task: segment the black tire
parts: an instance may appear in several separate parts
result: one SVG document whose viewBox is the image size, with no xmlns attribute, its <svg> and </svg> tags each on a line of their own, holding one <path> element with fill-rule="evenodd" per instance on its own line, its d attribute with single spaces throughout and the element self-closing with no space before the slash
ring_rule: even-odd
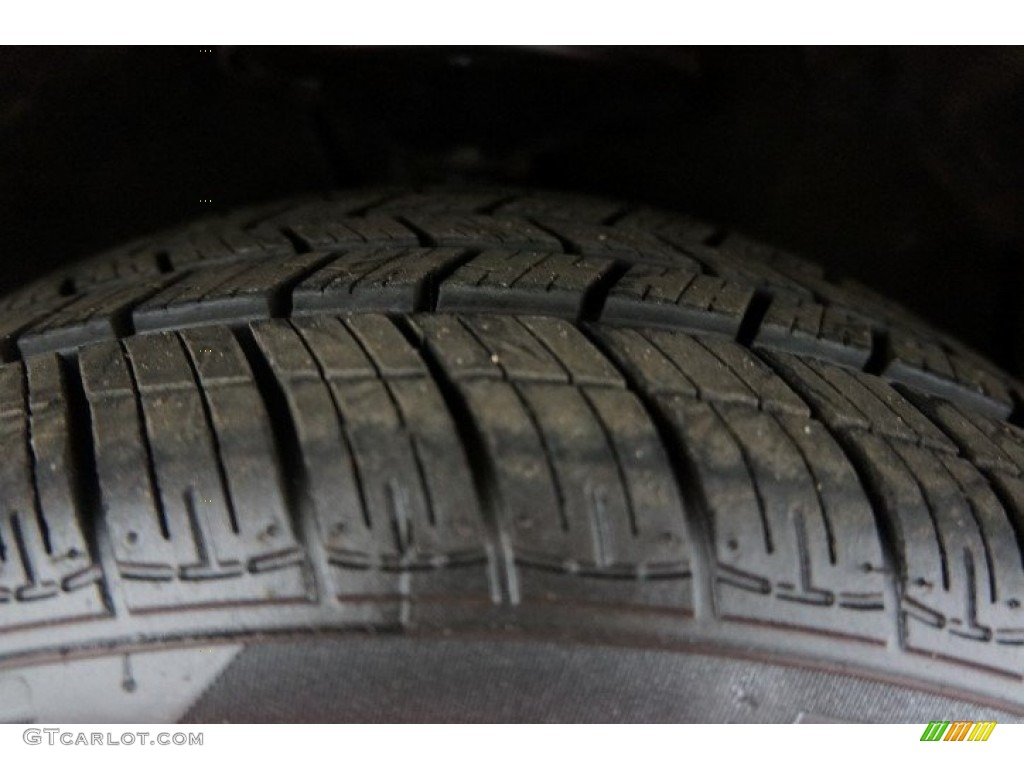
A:
<svg viewBox="0 0 1024 768">
<path fill-rule="evenodd" d="M 0 471 L 0 658 L 35 702 L 89 667 L 86 656 L 114 659 L 123 691 L 145 652 L 194 653 L 223 643 L 246 651 L 196 679 L 169 717 L 253 719 L 413 718 L 602 719 L 920 719 L 928 706 L 948 708 L 927 718 L 1012 717 L 1024 710 L 1024 477 L 1024 433 L 1016 425 L 1021 385 L 955 341 L 861 287 L 828 283 L 815 265 L 684 217 L 565 194 L 372 192 L 343 194 L 203 221 L 97 257 L 0 301 L 0 417 L 5 455 Z M 494 674 L 494 657 L 528 675 L 561 659 L 614 676 L 623 663 L 633 671 L 599 709 L 565 709 L 565 696 L 547 708 L 515 710 L 502 686 L 474 695 L 475 706 L 424 711 L 368 702 L 379 688 L 365 679 L 348 705 L 279 692 L 319 652 L 318 680 L 396 643 L 406 650 L 373 657 L 385 680 L 400 666 L 421 670 L 408 697 L 460 700 L 459 686 Z M 737 673 L 776 685 L 771 708 L 731 694 Z M 683 709 L 658 704 L 683 691 L 646 694 L 669 666 L 692 686 Z M 857 712 L 820 700 L 831 687 L 856 693 Z M 92 693 L 83 695 L 82 717 L 96 719 Z"/>
</svg>

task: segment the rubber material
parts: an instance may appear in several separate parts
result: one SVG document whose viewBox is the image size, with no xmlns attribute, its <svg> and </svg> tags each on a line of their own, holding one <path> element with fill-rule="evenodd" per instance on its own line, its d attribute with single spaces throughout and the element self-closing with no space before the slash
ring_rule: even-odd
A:
<svg viewBox="0 0 1024 768">
<path fill-rule="evenodd" d="M 1019 711 L 1024 710 L 1024 568 L 1024 433 L 1018 428 L 1021 385 L 954 341 L 861 287 L 829 283 L 811 263 L 682 216 L 564 194 L 376 190 L 286 204 L 204 221 L 103 255 L 3 299 L 0 311 L 0 430 L 7 455 L 0 469 L 0 657 L 13 666 L 47 658 L 277 633 L 396 629 L 410 633 L 499 631 L 539 638 L 696 650 L 871 677 Z"/>
</svg>

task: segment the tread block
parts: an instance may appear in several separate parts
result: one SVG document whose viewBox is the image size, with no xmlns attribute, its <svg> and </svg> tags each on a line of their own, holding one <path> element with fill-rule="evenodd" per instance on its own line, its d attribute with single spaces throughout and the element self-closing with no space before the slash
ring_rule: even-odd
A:
<svg viewBox="0 0 1024 768">
<path fill-rule="evenodd" d="M 544 571 L 639 580 L 654 576 L 689 577 L 690 545 L 684 528 L 681 502 L 675 489 L 664 483 L 639 493 L 628 486 L 625 478 L 639 479 L 650 465 L 665 467 L 665 460 L 652 426 L 644 420 L 633 427 L 633 437 L 623 430 L 617 434 L 617 447 L 603 430 L 597 416 L 612 406 L 639 417 L 643 415 L 633 396 L 621 390 L 596 389 L 598 406 L 589 406 L 584 393 L 569 385 L 469 380 L 458 384 L 478 424 L 495 471 L 504 525 L 516 563 Z M 521 575 L 524 599 L 536 598 L 547 582 L 543 575 Z M 691 605 L 690 587 L 676 588 L 660 599 L 684 607 Z M 640 441 L 639 457 L 615 454 L 633 441 Z M 604 429 L 611 430 L 615 424 L 606 422 Z M 653 591 L 646 599 L 656 599 Z"/>
<path fill-rule="evenodd" d="M 1024 600 L 1018 596 L 1023 589 L 1020 569 L 1024 569 L 1024 480 L 993 472 L 989 477 L 990 484 L 1003 507 L 1006 520 L 993 521 L 987 539 L 989 546 L 998 552 L 994 560 L 997 576 L 995 601 L 1008 616 L 1000 615 L 992 619 L 996 642 L 1024 646 Z M 1011 530 L 1005 530 L 1007 522 Z"/>
<path fill-rule="evenodd" d="M 867 363 L 872 351 L 872 328 L 865 319 L 841 308 L 824 306 L 816 301 L 797 298 L 777 297 L 769 306 L 754 341 L 755 347 L 772 348 L 790 353 L 801 354 L 860 369 Z"/>
<path fill-rule="evenodd" d="M 912 651 L 970 659 L 974 663 L 1021 675 L 1024 653 L 1009 654 L 996 648 L 993 640 L 1024 642 L 1024 622 L 1018 609 L 1024 587 L 1021 559 L 1007 514 L 983 478 L 969 463 L 947 454 L 869 434 L 857 433 L 848 437 L 854 451 L 858 452 L 870 482 L 879 494 L 882 508 L 893 529 L 902 598 L 901 610 L 906 647 Z"/>
<path fill-rule="evenodd" d="M 78 299 L 75 297 L 58 297 L 37 304 L 33 303 L 24 307 L 11 307 L 11 311 L 5 311 L 3 316 L 0 320 L 0 362 L 12 361 L 20 358 L 21 354 L 18 346 L 18 339 L 21 333 L 27 329 L 46 321 L 50 317 Z"/>
<path fill-rule="evenodd" d="M 225 265 L 189 274 L 134 308 L 132 316 L 136 330 L 149 331 L 220 322 L 236 322 L 267 317 L 273 314 L 281 293 L 327 258 L 324 254 L 295 254 L 270 261 Z"/>
<path fill-rule="evenodd" d="M 917 406 L 945 431 L 949 434 L 959 447 L 962 454 L 975 463 L 982 469 L 1017 475 L 1024 474 L 1024 429 L 984 416 L 965 413 L 963 408 L 940 398 L 918 395 L 907 392 Z"/>
<path fill-rule="evenodd" d="M 461 266 L 443 282 L 439 290 L 438 311 L 506 312 L 511 309 L 552 313 L 573 318 L 579 315 L 587 292 L 613 265 L 612 260 L 576 256 L 559 253 L 501 251 L 487 250 Z"/>
<path fill-rule="evenodd" d="M 300 314 L 327 311 L 411 311 L 424 308 L 434 290 L 436 277 L 463 258 L 465 252 L 451 248 L 425 249 L 427 248 L 376 248 L 351 251 L 332 260 L 304 279 L 292 293 L 293 313 Z"/>
<path fill-rule="evenodd" d="M 395 361 L 419 356 L 385 317 L 367 314 L 358 318 L 358 328 L 328 317 L 293 325 L 276 319 L 251 325 L 257 343 L 283 388 L 301 445 L 316 525 L 331 572 L 334 597 L 344 600 L 367 595 L 396 597 L 417 593 L 449 592 L 488 595 L 486 569 L 487 547 L 469 465 L 439 390 L 422 363 L 395 365 Z M 368 358 L 378 362 L 360 378 L 333 375 L 332 362 L 350 354 L 353 346 L 365 349 Z M 331 333 L 315 326 L 333 325 Z"/>
<path fill-rule="evenodd" d="M 704 244 L 719 233 L 719 227 L 711 223 L 683 214 L 669 213 L 665 211 L 640 205 L 626 212 L 615 220 L 613 226 L 622 229 L 638 230 L 653 233 L 665 240 L 685 250 L 691 246 Z"/>
<path fill-rule="evenodd" d="M 682 239 L 675 232 L 669 232 L 662 236 L 664 240 L 688 254 L 707 271 L 722 279 L 750 287 L 767 289 L 779 297 L 800 300 L 814 300 L 814 294 L 812 290 L 800 282 L 774 268 L 768 263 L 758 258 L 747 258 L 725 249 L 707 246 Z"/>
<path fill-rule="evenodd" d="M 162 270 L 154 247 L 155 239 L 152 235 L 137 240 L 91 258 L 73 267 L 69 275 L 78 289 L 112 281 L 154 276 L 158 275 Z"/>
<path fill-rule="evenodd" d="M 504 378 L 517 381 L 569 382 L 570 372 L 536 334 L 524 333 L 524 326 L 517 317 L 484 315 L 446 316 L 423 315 L 416 318 L 416 324 L 452 379 L 473 378 Z M 565 328 L 567 336 L 570 332 L 566 323 Z"/>
<path fill-rule="evenodd" d="M 540 226 L 566 244 L 568 252 L 580 255 L 634 261 L 642 259 L 648 261 L 654 260 L 696 272 L 701 271 L 698 263 L 690 257 L 649 233 L 575 221 L 547 220 L 535 222 Z"/>
<path fill-rule="evenodd" d="M 888 325 L 901 325 L 920 334 L 931 335 L 934 331 L 921 317 L 884 295 L 873 290 L 852 278 L 843 278 L 835 284 L 822 281 L 816 282 L 814 286 L 820 298 L 831 305 L 843 307 L 856 312 L 858 308 L 870 308 L 871 317 L 884 320 Z"/>
<path fill-rule="evenodd" d="M 73 473 L 65 383 L 58 359 L 48 354 L 27 362 L 0 366 L 0 437 L 6 453 L 0 465 L 0 632 L 30 625 L 106 616 L 108 612 L 102 591 L 103 574 L 86 539 L 72 483 Z"/>
<path fill-rule="evenodd" d="M 460 316 L 463 326 L 484 346 L 492 363 L 500 369 L 506 379 L 517 381 L 535 381 L 568 382 L 570 378 L 569 371 L 536 334 L 523 334 L 525 327 L 518 317 L 481 315 Z"/>
<path fill-rule="evenodd" d="M 414 318 L 415 330 L 424 339 L 424 343 L 430 347 L 449 379 L 482 378 L 501 379 L 506 375 L 503 369 L 499 366 L 500 358 L 495 359 L 487 348 L 463 323 L 459 317 L 452 315 L 419 315 Z"/>
<path fill-rule="evenodd" d="M 680 395 L 661 394 L 656 401 L 680 435 L 706 508 L 714 558 L 717 601 L 722 616 L 741 621 L 768 621 L 853 634 L 881 642 L 889 631 L 885 618 L 881 551 L 869 504 L 842 453 L 821 425 L 806 417 L 788 415 L 777 417 L 742 404 L 697 402 Z M 853 630 L 843 612 L 857 609 L 860 617 Z"/>
<path fill-rule="evenodd" d="M 126 316 L 134 306 L 157 293 L 174 278 L 158 277 L 137 282 L 108 285 L 83 295 L 52 313 L 42 321 L 34 324 L 18 338 L 18 347 L 24 356 L 68 349 L 98 341 L 116 338 L 123 333 L 122 327 Z"/>
<path fill-rule="evenodd" d="M 711 402 L 740 402 L 755 408 L 800 414 L 808 413 L 807 407 L 775 373 L 748 351 L 730 342 L 709 337 L 662 330 L 641 331 L 630 329 L 597 331 L 621 365 L 644 390 L 653 393 L 683 394 Z"/>
<path fill-rule="evenodd" d="M 14 292 L 0 298 L 0 312 L 9 313 L 15 310 L 19 311 L 19 317 L 15 320 L 24 324 L 24 311 L 38 311 L 43 307 L 52 305 L 56 303 L 68 303 L 71 299 L 61 295 L 61 282 L 53 277 L 49 277 L 31 282 Z M 16 319 L 9 316 L 4 320 Z"/>
<path fill-rule="evenodd" d="M 405 214 L 411 211 L 421 215 L 472 214 L 482 214 L 492 211 L 505 202 L 522 195 L 521 190 L 497 188 L 476 188 L 466 191 L 447 189 L 440 189 L 418 192 L 401 192 L 393 195 L 373 207 L 370 212 L 378 214 Z"/>
<path fill-rule="evenodd" d="M 544 192 L 519 196 L 498 206 L 493 212 L 504 215 L 583 222 L 590 224 L 603 224 L 625 212 L 628 208 L 623 203 L 596 197 Z"/>
<path fill-rule="evenodd" d="M 567 374 L 570 381 L 577 385 L 609 386 L 623 388 L 625 384 L 621 375 L 612 363 L 592 345 L 576 326 L 560 319 L 536 316 L 517 317 L 518 322 L 554 357 Z"/>
<path fill-rule="evenodd" d="M 297 332 L 301 341 L 311 354 L 315 355 L 318 368 L 323 370 L 324 377 L 334 379 L 366 379 L 375 377 L 377 368 L 355 336 L 336 318 L 321 316 L 296 318 L 290 321 Z"/>
<path fill-rule="evenodd" d="M 81 359 L 83 382 L 92 413 L 99 485 L 106 505 L 108 527 L 126 601 L 132 613 L 230 603 L 258 603 L 308 600 L 310 596 L 304 564 L 305 554 L 296 541 L 284 499 L 268 419 L 241 350 L 226 328 L 210 328 L 176 334 L 167 332 L 125 339 L 123 352 L 113 341 L 83 350 Z"/>
<path fill-rule="evenodd" d="M 456 380 L 468 378 L 504 378 L 509 380 L 567 382 L 600 386 L 623 387 L 623 382 L 619 373 L 606 357 L 599 352 L 573 324 L 557 318 L 528 316 L 518 317 L 419 315 L 414 318 L 415 329 L 435 351 L 448 376 Z"/>
<path fill-rule="evenodd" d="M 546 580 L 557 572 L 623 579 L 614 590 L 633 595 L 632 581 L 656 577 L 689 577 L 690 550 L 681 503 L 657 433 L 634 394 L 625 391 L 613 370 L 597 363 L 600 354 L 582 334 L 559 347 L 552 343 L 496 353 L 507 357 L 504 380 L 465 374 L 465 363 L 473 360 L 453 338 L 468 339 L 456 330 L 472 331 L 472 338 L 491 351 L 507 339 L 522 338 L 521 330 L 488 316 L 462 318 L 458 327 L 448 318 L 426 317 L 416 319 L 424 342 L 456 385 L 475 419 L 494 471 L 501 516 L 515 560 L 530 571 L 521 575 L 525 600 L 547 591 Z M 690 588 L 669 587 L 650 591 L 649 600 L 686 609 L 691 605 Z M 538 339 L 572 326 L 560 320 L 529 318 Z M 579 588 L 582 599 L 593 599 L 582 582 Z M 571 347 L 571 355 L 559 354 Z"/>
<path fill-rule="evenodd" d="M 194 227 L 174 236 L 157 240 L 149 250 L 155 254 L 160 252 L 175 271 L 240 260 L 247 261 L 274 256 L 294 255 L 294 247 L 281 231 L 267 227 L 248 230 L 224 225 L 221 221 L 215 220 L 204 226 Z"/>
<path fill-rule="evenodd" d="M 758 268 L 764 268 L 793 282 L 813 289 L 819 282 L 824 284 L 824 269 L 819 263 L 813 262 L 772 245 L 766 244 L 734 232 L 728 233 L 719 246 L 719 251 L 726 257 L 754 265 Z"/>
<path fill-rule="evenodd" d="M 643 264 L 633 264 L 608 294 L 600 319 L 612 323 L 653 325 L 663 327 L 716 332 L 733 336 L 738 332 L 741 321 L 753 295 L 753 289 L 718 277 L 696 273 L 682 268 Z"/>
<path fill-rule="evenodd" d="M 379 375 L 387 378 L 422 377 L 427 374 L 427 368 L 417 350 L 410 346 L 398 328 L 385 316 L 374 314 L 354 314 L 343 317 L 340 321 L 357 342 Z"/>
<path fill-rule="evenodd" d="M 419 237 L 414 232 L 392 217 L 371 214 L 365 217 L 351 217 L 344 214 L 344 206 L 329 202 L 303 206 L 295 211 L 276 217 L 255 227 L 254 232 L 271 238 L 278 229 L 286 228 L 310 248 L 316 250 L 357 247 L 415 247 L 419 245 Z"/>
<path fill-rule="evenodd" d="M 408 224 L 432 245 L 443 247 L 517 250 L 562 252 L 561 243 L 556 238 L 539 228 L 521 219 L 467 214 L 459 215 L 426 215 L 414 213 L 404 219 Z"/>
<path fill-rule="evenodd" d="M 992 418 L 1005 419 L 1012 412 L 1014 405 L 1007 382 L 1008 378 L 988 363 L 975 355 L 935 340 L 909 333 L 894 330 L 891 335 L 892 358 L 881 374 L 887 378 L 927 392 L 961 403 Z"/>
<path fill-rule="evenodd" d="M 894 388 L 877 377 L 825 364 L 815 360 L 805 360 L 793 355 L 763 351 L 764 356 L 792 387 L 802 394 L 825 423 L 837 431 L 865 431 L 951 453 L 956 453 L 956 446 L 929 420 Z"/>
</svg>

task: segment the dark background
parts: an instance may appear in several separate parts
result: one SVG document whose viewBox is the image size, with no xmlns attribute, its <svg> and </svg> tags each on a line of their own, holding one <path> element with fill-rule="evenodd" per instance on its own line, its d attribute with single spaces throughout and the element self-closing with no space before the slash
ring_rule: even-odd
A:
<svg viewBox="0 0 1024 768">
<path fill-rule="evenodd" d="M 210 211 L 339 186 L 475 181 L 543 186 L 617 196 L 686 210 L 790 248 L 823 263 L 830 275 L 852 277 L 894 297 L 1020 374 L 1024 368 L 1024 48 L 146 48 L 0 48 L 0 291 L 7 291 L 65 262 Z"/>
</svg>

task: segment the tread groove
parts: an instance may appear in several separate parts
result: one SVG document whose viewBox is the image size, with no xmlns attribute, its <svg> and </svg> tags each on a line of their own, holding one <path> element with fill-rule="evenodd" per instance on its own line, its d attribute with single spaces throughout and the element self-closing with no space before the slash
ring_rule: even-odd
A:
<svg viewBox="0 0 1024 768">
<path fill-rule="evenodd" d="M 471 471 L 475 492 L 485 519 L 484 523 L 491 539 L 487 547 L 490 564 L 488 575 L 491 581 L 491 600 L 497 604 L 505 602 L 513 606 L 520 602 L 519 583 L 516 561 L 506 534 L 503 530 L 502 503 L 492 458 L 467 402 L 456 383 L 446 372 L 443 364 L 429 344 L 422 339 L 410 318 L 392 318 L 392 322 L 418 352 L 440 392 L 443 400 L 453 419 Z"/>
<path fill-rule="evenodd" d="M 60 359 L 64 372 L 68 402 L 68 434 L 73 476 L 73 492 L 77 507 L 78 519 L 86 544 L 94 562 L 99 562 L 99 546 L 97 538 L 97 523 L 102 517 L 102 500 L 99 484 L 92 424 L 92 413 L 85 391 L 77 356 L 68 356 Z"/>
<path fill-rule="evenodd" d="M 1012 498 L 1000 484 L 992 481 L 992 475 L 987 471 L 983 471 L 982 475 L 989 483 L 991 489 L 1003 508 L 1014 534 L 1016 546 L 1020 555 L 1021 568 L 1024 569 L 1024 515 L 1020 514 Z"/>
<path fill-rule="evenodd" d="M 976 528 L 981 543 L 988 576 L 987 583 L 990 601 L 994 603 L 997 599 L 997 592 L 996 575 L 989 537 L 982 523 L 976 504 L 969 491 L 959 477 L 941 459 L 939 462 L 945 475 L 950 478 L 959 491 L 964 500 Z"/>
<path fill-rule="evenodd" d="M 125 363 L 132 389 L 132 395 L 136 411 L 139 428 L 139 440 L 144 452 L 146 461 L 147 477 L 162 537 L 166 540 L 170 538 L 168 518 L 162 495 L 159 488 L 152 446 L 149 436 L 149 426 L 142 402 L 141 392 L 134 363 L 123 342 L 119 341 L 118 346 Z"/>
<path fill-rule="evenodd" d="M 825 502 L 822 492 L 822 484 L 813 463 L 804 448 L 799 441 L 792 438 L 780 419 L 773 417 L 780 430 L 785 436 L 788 443 L 799 457 L 811 480 L 818 505 L 821 511 L 822 520 L 825 531 L 829 562 L 834 566 L 837 562 L 836 539 L 834 525 L 829 512 L 829 507 Z M 806 524 L 804 521 L 802 532 L 806 538 Z"/>
<path fill-rule="evenodd" d="M 38 459 L 35 446 L 34 429 L 34 419 L 31 388 L 27 364 L 22 364 L 22 368 L 26 422 L 26 448 L 29 458 L 28 466 L 33 494 L 33 511 L 43 542 L 45 552 L 50 555 L 53 551 L 49 527 L 43 511 L 37 471 Z M 20 535 L 20 530 L 15 536 Z"/>
<path fill-rule="evenodd" d="M 437 520 L 434 499 L 424 466 L 419 444 L 413 431 L 409 426 L 406 415 L 398 399 L 395 395 L 392 386 L 359 333 L 353 329 L 349 329 L 356 344 L 369 361 L 379 378 L 383 389 L 397 417 L 401 428 L 407 439 L 420 486 L 422 488 L 430 526 L 436 526 Z M 408 515 L 396 513 L 400 510 L 404 512 L 404 507 L 396 501 L 391 506 L 396 512 L 393 523 L 397 530 L 410 531 Z M 393 499 L 397 499 L 397 492 L 392 489 L 389 493 Z M 412 539 L 402 538 L 402 542 L 410 543 Z M 403 554 L 406 544 L 402 544 Z"/>
<path fill-rule="evenodd" d="M 11 513 L 9 518 L 14 544 L 20 558 L 27 581 L 31 584 L 36 584 L 36 576 L 30 551 L 26 542 L 20 519 L 17 513 Z"/>
<path fill-rule="evenodd" d="M 275 285 L 268 298 L 270 318 L 286 318 L 292 315 L 293 301 L 293 289 L 314 273 L 333 260 L 334 255 L 328 255 L 315 261 L 303 269 Z"/>
<path fill-rule="evenodd" d="M 931 523 L 933 536 L 939 553 L 941 576 L 944 590 L 948 591 L 950 587 L 949 559 L 938 518 L 938 514 L 928 490 L 924 486 L 917 474 L 913 469 L 897 451 L 892 451 L 896 458 L 915 484 L 926 509 Z"/>
<path fill-rule="evenodd" d="M 440 247 L 436 239 L 423 229 L 410 221 L 407 217 L 401 216 L 396 216 L 395 220 L 415 235 L 419 242 L 420 246 L 431 248 Z"/>
<path fill-rule="evenodd" d="M 740 321 L 736 336 L 736 342 L 745 347 L 751 348 L 758 334 L 774 298 L 774 294 L 764 289 L 759 288 L 754 291 L 746 310 Z"/>
<path fill-rule="evenodd" d="M 314 248 L 304 238 L 291 227 L 285 226 L 279 229 L 280 234 L 288 241 L 296 254 L 300 255 L 312 252 Z"/>
<path fill-rule="evenodd" d="M 600 318 L 609 295 L 622 278 L 628 271 L 631 265 L 621 260 L 614 260 L 611 265 L 584 293 L 580 305 L 580 309 L 578 318 L 580 322 L 587 322 L 596 321 Z"/>
<path fill-rule="evenodd" d="M 153 257 L 159 273 L 164 274 L 169 274 L 175 271 L 170 255 L 166 250 L 160 250 Z"/>
<path fill-rule="evenodd" d="M 1017 514 L 1017 505 L 1001 483 L 997 481 L 996 474 L 990 469 L 977 467 L 978 472 L 985 481 L 999 503 L 1014 534 L 1016 547 L 1020 555 L 1021 566 L 1024 570 L 1024 516 Z M 958 449 L 958 455 L 968 461 L 968 447 L 963 443 L 963 438 L 941 420 L 932 416 L 926 408 L 920 406 L 921 397 L 902 385 L 896 388 L 906 397 L 922 416 L 949 438 Z M 965 497 L 969 499 L 965 492 Z"/>
<path fill-rule="evenodd" d="M 785 381 L 789 384 L 793 392 L 805 402 L 814 417 L 832 437 L 842 450 L 857 477 L 859 483 L 869 501 L 874 518 L 884 566 L 883 570 L 894 601 L 894 607 L 896 611 L 894 628 L 901 648 L 906 648 L 906 634 L 905 620 L 898 612 L 903 600 L 903 593 L 900 575 L 903 571 L 902 561 L 898 556 L 898 537 L 894 528 L 893 517 L 883 493 L 875 484 L 871 477 L 869 464 L 856 446 L 852 444 L 844 431 L 832 427 L 812 399 L 803 394 L 799 382 L 791 380 L 786 371 L 775 364 L 770 356 L 758 354 L 758 350 L 751 350 L 757 355 Z M 833 388 L 831 382 L 821 379 Z"/>
<path fill-rule="evenodd" d="M 568 238 L 554 229 L 535 218 L 531 217 L 526 220 L 538 229 L 547 234 L 555 238 L 561 246 L 563 253 L 573 255 L 582 255 L 579 248 L 574 245 Z"/>
<path fill-rule="evenodd" d="M 320 358 L 301 330 L 289 321 L 289 324 L 317 369 L 320 378 L 324 383 L 333 406 L 340 434 L 351 462 L 351 466 L 361 513 L 366 528 L 371 530 L 372 526 L 366 495 L 362 469 L 359 465 L 345 418 L 343 414 L 336 394 Z"/>
<path fill-rule="evenodd" d="M 191 350 L 179 333 L 175 333 L 174 337 L 183 352 L 192 377 L 199 394 L 199 399 L 204 417 L 204 421 L 210 437 L 218 477 L 225 495 L 224 504 L 227 511 L 232 532 L 237 535 L 240 531 L 239 521 L 224 462 L 220 439 L 212 413 L 207 390 L 203 385 Z M 195 490 L 192 488 L 193 504 Z"/>
<path fill-rule="evenodd" d="M 615 460 L 616 471 L 620 484 L 624 491 L 624 501 L 629 520 L 630 533 L 635 538 L 640 534 L 630 481 L 624 469 L 622 458 L 608 427 L 586 388 L 581 388 L 582 397 L 600 429 L 605 443 Z"/>
<path fill-rule="evenodd" d="M 553 462 L 548 437 L 542 429 L 538 418 L 527 399 L 515 383 L 509 382 L 511 390 L 523 408 L 541 444 L 545 462 L 551 482 L 557 498 L 561 527 L 563 531 L 568 531 L 569 528 L 565 505 L 566 501 L 564 489 Z M 467 323 L 460 316 L 457 321 L 463 329 L 484 348 L 488 348 L 487 342 Z"/>
<path fill-rule="evenodd" d="M 287 402 L 283 387 L 268 361 L 261 351 L 250 327 L 231 328 L 232 335 L 237 342 L 246 360 L 253 377 L 254 384 L 267 413 L 275 452 L 275 466 L 278 472 L 280 486 L 284 491 L 286 505 L 293 528 L 307 543 L 307 551 L 311 551 L 312 533 L 303 513 L 307 506 L 305 495 L 308 481 L 301 445 Z"/>
<path fill-rule="evenodd" d="M 679 497 L 683 500 L 684 523 L 691 542 L 691 576 L 694 600 L 694 618 L 699 621 L 707 621 L 717 617 L 718 612 L 715 588 L 715 563 L 709 526 L 711 522 L 699 474 L 687 454 L 685 446 L 672 424 L 670 417 L 658 402 L 655 393 L 648 391 L 628 368 L 622 364 L 607 342 L 592 324 L 581 325 L 581 331 L 617 371 L 625 383 L 627 390 L 636 397 L 650 420 L 667 455 L 672 469 L 672 479 Z"/>
<path fill-rule="evenodd" d="M 441 288 L 446 280 L 459 269 L 470 263 L 482 252 L 478 249 L 467 249 L 439 269 L 427 275 L 418 289 L 418 295 L 414 302 L 414 312 L 436 312 L 439 304 Z"/>
<path fill-rule="evenodd" d="M 734 443 L 741 457 L 757 502 L 757 506 L 761 521 L 764 541 L 766 550 L 769 555 L 775 552 L 774 538 L 768 518 L 766 503 L 763 494 L 749 450 L 728 420 L 719 410 L 716 404 L 712 404 L 711 409 Z"/>
<path fill-rule="evenodd" d="M 890 335 L 887 329 L 873 328 L 871 334 L 871 348 L 868 359 L 863 366 L 863 372 L 878 376 L 882 375 L 894 357 Z"/>
</svg>

